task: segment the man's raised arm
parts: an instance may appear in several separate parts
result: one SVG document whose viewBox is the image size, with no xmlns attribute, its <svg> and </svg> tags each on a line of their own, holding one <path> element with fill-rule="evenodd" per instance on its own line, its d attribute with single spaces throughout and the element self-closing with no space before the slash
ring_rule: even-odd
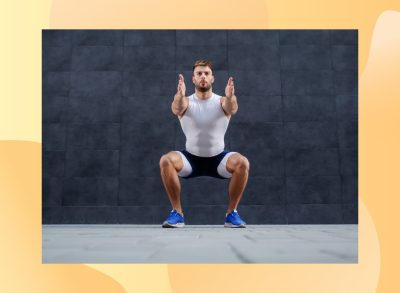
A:
<svg viewBox="0 0 400 293">
<path fill-rule="evenodd" d="M 186 88 L 183 75 L 179 73 L 179 80 L 177 88 L 177 92 L 174 97 L 174 99 L 171 106 L 172 112 L 179 117 L 183 116 L 188 106 L 188 98 L 185 96 Z"/>
<path fill-rule="evenodd" d="M 233 115 L 237 112 L 238 108 L 238 105 L 236 97 L 234 93 L 234 86 L 233 79 L 231 76 L 228 80 L 227 85 L 225 91 L 225 95 L 222 99 L 221 101 L 222 107 L 226 115 Z"/>
</svg>

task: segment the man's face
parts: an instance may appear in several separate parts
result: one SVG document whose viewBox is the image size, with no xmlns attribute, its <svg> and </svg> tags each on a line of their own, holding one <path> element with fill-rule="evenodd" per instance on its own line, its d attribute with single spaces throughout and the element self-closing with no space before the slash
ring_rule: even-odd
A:
<svg viewBox="0 0 400 293">
<path fill-rule="evenodd" d="M 201 92 L 206 92 L 211 89 L 212 85 L 214 81 L 214 77 L 212 73 L 212 70 L 207 66 L 197 66 L 194 70 L 192 80 L 195 86 L 195 88 Z"/>
</svg>

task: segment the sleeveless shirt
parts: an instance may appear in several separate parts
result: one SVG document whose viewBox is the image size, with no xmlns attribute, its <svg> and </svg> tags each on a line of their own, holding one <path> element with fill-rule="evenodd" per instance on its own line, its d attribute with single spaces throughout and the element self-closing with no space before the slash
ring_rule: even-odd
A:
<svg viewBox="0 0 400 293">
<path fill-rule="evenodd" d="M 208 100 L 201 100 L 194 94 L 188 97 L 189 103 L 188 108 L 180 120 L 181 127 L 186 137 L 186 150 L 194 155 L 202 157 L 210 157 L 220 154 L 224 149 L 224 138 L 229 122 L 229 118 L 225 115 L 220 102 L 221 97 L 213 92 L 212 95 Z"/>
</svg>

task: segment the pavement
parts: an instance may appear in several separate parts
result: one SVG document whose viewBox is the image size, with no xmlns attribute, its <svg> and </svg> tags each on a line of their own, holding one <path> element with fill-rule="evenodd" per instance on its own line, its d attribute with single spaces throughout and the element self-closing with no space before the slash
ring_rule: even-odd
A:
<svg viewBox="0 0 400 293">
<path fill-rule="evenodd" d="M 249 225 L 245 228 L 239 229 L 225 228 L 221 225 L 188 225 L 184 228 L 164 229 L 159 225 L 43 225 L 42 236 L 43 250 L 42 259 L 43 263 L 189 263 L 340 263 L 358 263 L 358 225 Z"/>
</svg>

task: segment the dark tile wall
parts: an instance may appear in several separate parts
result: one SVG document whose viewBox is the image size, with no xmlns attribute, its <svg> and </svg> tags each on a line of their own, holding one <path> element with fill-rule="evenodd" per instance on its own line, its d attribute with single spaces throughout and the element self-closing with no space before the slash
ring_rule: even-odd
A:
<svg viewBox="0 0 400 293">
<path fill-rule="evenodd" d="M 358 35 L 356 30 L 64 30 L 43 30 L 43 223 L 143 223 L 160 224 L 170 212 L 170 206 L 159 175 L 159 157 L 170 150 L 183 149 L 185 141 L 177 119 L 171 112 L 170 105 L 176 90 L 177 74 L 184 73 L 189 95 L 192 91 L 191 74 L 192 65 L 196 59 L 211 59 L 214 64 L 215 83 L 213 89 L 216 93 L 223 94 L 228 77 L 233 75 L 239 104 L 239 112 L 232 120 L 225 138 L 227 148 L 240 152 L 249 158 L 251 166 L 249 181 L 239 211 L 249 224 L 358 223 L 358 191 L 358 144 L 358 90 Z M 204 177 L 182 181 L 182 201 L 187 224 L 223 224 L 228 196 L 227 191 L 228 181 Z"/>
</svg>

